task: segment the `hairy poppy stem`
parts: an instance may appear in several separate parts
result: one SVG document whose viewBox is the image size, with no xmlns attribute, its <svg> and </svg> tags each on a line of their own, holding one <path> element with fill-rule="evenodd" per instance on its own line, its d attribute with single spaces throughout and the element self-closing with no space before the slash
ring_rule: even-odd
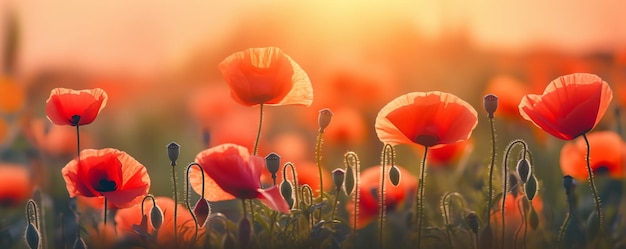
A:
<svg viewBox="0 0 626 249">
<path fill-rule="evenodd" d="M 385 205 L 385 177 L 386 165 L 389 164 L 392 168 L 394 165 L 394 156 L 395 158 L 393 146 L 389 144 L 385 144 L 382 152 L 381 159 L 381 170 L 380 187 L 378 192 L 379 196 L 379 248 L 384 248 L 384 241 L 383 239 L 386 208 Z"/>
<path fill-rule="evenodd" d="M 360 164 L 358 156 L 355 152 L 349 151 L 344 156 L 344 163 L 346 166 L 346 171 L 347 173 L 346 178 L 344 181 L 344 187 L 347 195 L 353 194 L 353 200 L 354 204 L 353 211 L 353 225 L 352 230 L 353 248 L 357 248 L 357 236 L 356 238 L 357 230 L 359 207 L 359 191 Z M 351 186 L 348 185 L 351 183 L 355 184 Z"/>
<path fill-rule="evenodd" d="M 204 171 L 200 164 L 196 163 L 197 162 L 192 162 L 187 166 L 186 177 L 185 176 L 186 181 L 185 188 L 186 186 L 185 197 L 185 203 L 188 210 L 192 216 L 192 217 L 194 221 L 195 225 L 194 242 L 197 238 L 198 234 L 199 226 L 196 215 L 195 214 L 191 208 L 191 205 L 189 201 L 190 190 L 189 187 L 189 174 L 190 170 L 193 166 L 197 166 L 201 173 L 202 181 L 202 187 L 201 198 L 204 199 L 205 183 Z"/>
<path fill-rule="evenodd" d="M 452 199 L 456 199 L 461 203 L 461 207 L 463 208 L 465 207 L 465 203 L 464 199 L 460 193 L 456 192 L 447 192 L 443 197 L 441 200 L 441 205 L 443 218 L 444 220 L 444 224 L 446 227 L 447 238 L 448 242 L 449 248 L 453 249 L 454 247 L 452 241 L 452 237 L 450 232 L 452 223 L 450 225 L 449 219 L 449 215 Z"/>
<path fill-rule="evenodd" d="M 524 161 L 528 152 L 526 141 L 518 139 L 509 143 L 506 150 L 504 157 L 503 174 L 503 186 L 501 208 L 501 215 L 502 235 L 501 248 L 504 249 L 505 247 L 505 236 L 506 232 L 505 221 L 505 207 L 507 192 L 508 170 L 508 164 L 510 153 L 512 149 L 515 145 L 520 144 L 523 146 L 523 150 L 522 155 Z"/>
<path fill-rule="evenodd" d="M 323 130 L 320 130 L 317 137 L 316 148 L 316 161 L 318 168 L 319 179 L 320 185 L 319 189 L 320 193 L 320 202 L 323 202 L 323 189 L 322 168 L 321 162 L 322 154 L 321 156 L 322 147 L 322 136 L 324 132 Z"/>
<path fill-rule="evenodd" d="M 416 203 L 415 218 L 417 219 L 418 227 L 417 226 L 418 232 L 417 236 L 418 240 L 417 248 L 420 249 L 422 240 L 421 234 L 422 234 L 423 217 L 422 212 L 423 214 L 424 199 L 423 201 L 424 195 L 425 182 L 426 174 L 426 168 L 427 166 L 426 161 L 428 150 L 428 146 L 425 146 L 421 167 L 419 182 L 418 187 L 418 195 L 416 195 Z"/>
<path fill-rule="evenodd" d="M 491 137 L 491 160 L 489 168 L 489 180 L 487 210 L 487 221 L 486 223 L 488 227 L 490 224 L 490 220 L 491 212 L 490 212 L 492 204 L 493 192 L 493 173 L 495 165 L 496 151 L 496 144 L 495 133 L 494 118 L 492 117 L 490 118 L 489 119 L 490 123 Z"/>
<path fill-rule="evenodd" d="M 257 155 L 258 148 L 258 144 L 260 139 L 261 132 L 263 120 L 263 109 L 264 105 L 263 104 L 259 104 L 260 110 L 259 123 L 257 132 L 253 149 L 253 155 Z"/>
<path fill-rule="evenodd" d="M 177 190 L 176 175 L 175 166 L 172 166 L 172 173 L 173 189 L 174 207 L 173 222 L 173 226 L 174 242 L 177 243 L 177 221 L 178 201 L 178 197 Z"/>
<path fill-rule="evenodd" d="M 588 178 L 592 192 L 594 200 L 596 212 L 597 212 L 599 224 L 601 231 L 603 228 L 603 215 L 601 205 L 601 201 L 599 196 L 597 190 L 594 179 L 593 172 L 590 165 L 590 146 L 589 141 L 585 133 L 582 134 L 587 147 L 586 159 L 587 167 L 589 178 Z"/>
</svg>

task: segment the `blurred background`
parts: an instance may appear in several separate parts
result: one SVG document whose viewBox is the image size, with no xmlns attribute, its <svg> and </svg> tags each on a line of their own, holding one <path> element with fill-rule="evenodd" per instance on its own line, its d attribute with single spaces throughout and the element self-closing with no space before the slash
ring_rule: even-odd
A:
<svg viewBox="0 0 626 249">
<path fill-rule="evenodd" d="M 0 100 L 5 108 L 0 113 L 0 149 L 2 162 L 26 165 L 37 170 L 34 181 L 52 195 L 61 198 L 67 196 L 60 170 L 75 154 L 75 134 L 72 127 L 55 127 L 45 118 L 44 106 L 52 88 L 61 87 L 80 89 L 101 87 L 109 94 L 109 102 L 94 123 L 81 128 L 81 147 L 86 148 L 116 148 L 127 152 L 147 167 L 152 180 L 151 193 L 171 196 L 170 173 L 165 146 L 173 140 L 181 145 L 180 165 L 191 162 L 200 150 L 225 142 L 233 142 L 252 147 L 258 120 L 258 108 L 241 107 L 229 97 L 229 91 L 217 68 L 219 62 L 232 53 L 252 47 L 277 46 L 294 59 L 308 74 L 313 84 L 315 98 L 312 107 L 291 106 L 266 108 L 260 151 L 261 156 L 273 151 L 283 155 L 283 161 L 313 162 L 318 110 L 328 107 L 336 114 L 324 137 L 324 166 L 329 170 L 343 165 L 342 155 L 350 149 L 360 154 L 363 169 L 379 164 L 382 145 L 375 136 L 374 120 L 379 109 L 396 96 L 413 91 L 444 91 L 452 93 L 471 103 L 479 112 L 479 124 L 473 135 L 471 155 L 465 157 L 465 167 L 477 168 L 475 175 L 480 181 L 489 160 L 489 126 L 482 107 L 482 95 L 495 92 L 501 99 L 497 115 L 498 143 L 500 151 L 512 139 L 522 137 L 529 140 L 542 164 L 537 173 L 546 188 L 561 188 L 558 155 L 563 142 L 547 136 L 517 115 L 517 105 L 524 94 L 541 92 L 551 80 L 568 73 L 585 72 L 597 74 L 613 87 L 615 107 L 626 101 L 626 30 L 624 14 L 626 1 L 496 1 L 490 0 L 464 1 L 457 0 L 385 2 L 371 1 L 282 1 L 267 3 L 252 1 L 78 1 L 3 0 L 0 4 L 0 45 L 2 49 Z M 416 174 L 421 156 L 418 148 L 399 146 L 398 163 Z M 611 110 L 597 129 L 613 129 L 617 120 Z M 557 200 L 562 203 L 565 197 L 553 190 Z M 183 179 L 183 167 L 179 167 L 179 184 Z M 454 184 L 443 190 L 459 191 Z"/>
</svg>

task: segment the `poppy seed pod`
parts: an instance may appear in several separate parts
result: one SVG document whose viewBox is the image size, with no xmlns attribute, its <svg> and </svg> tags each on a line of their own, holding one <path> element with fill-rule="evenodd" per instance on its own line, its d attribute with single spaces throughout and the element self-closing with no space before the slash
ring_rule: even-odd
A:
<svg viewBox="0 0 626 249">
<path fill-rule="evenodd" d="M 337 191 L 339 191 L 341 188 L 344 182 L 345 176 L 345 170 L 339 168 L 332 170 L 332 178 Z"/>
<path fill-rule="evenodd" d="M 280 161 L 281 157 L 277 154 L 273 152 L 265 156 L 266 166 L 268 170 L 272 175 L 272 178 L 275 178 L 278 171 L 280 167 Z"/>
<path fill-rule="evenodd" d="M 527 183 L 531 174 L 531 170 L 532 170 L 529 162 L 525 159 L 522 159 L 518 161 L 516 168 L 517 172 L 520 177 L 521 181 L 525 184 Z"/>
<path fill-rule="evenodd" d="M 35 249 L 39 248 L 41 237 L 41 236 L 38 230 L 33 224 L 32 222 L 27 225 L 25 233 L 25 239 L 29 248 L 34 249 Z"/>
<path fill-rule="evenodd" d="M 469 227 L 475 234 L 477 234 L 480 228 L 480 221 L 477 214 L 473 211 L 472 211 L 466 216 L 466 220 Z"/>
<path fill-rule="evenodd" d="M 537 180 L 534 175 L 531 175 L 531 176 L 528 181 L 524 186 L 525 186 L 525 191 L 528 199 L 532 201 L 535 196 L 537 192 Z"/>
<path fill-rule="evenodd" d="M 328 108 L 324 108 L 319 111 L 318 119 L 319 129 L 320 132 L 324 132 L 325 128 L 328 126 L 331 121 L 333 114 L 333 112 Z"/>
<path fill-rule="evenodd" d="M 494 118 L 494 114 L 497 109 L 498 105 L 498 98 L 496 95 L 492 94 L 487 94 L 489 95 L 484 96 L 483 101 L 483 105 L 485 110 L 488 114 L 489 119 L 490 118 Z"/>
<path fill-rule="evenodd" d="M 355 187 L 355 175 L 354 171 L 352 167 L 347 167 L 345 174 L 344 184 L 344 188 L 346 195 L 350 196 L 353 192 Z"/>
<path fill-rule="evenodd" d="M 169 159 L 171 162 L 171 166 L 176 166 L 176 162 L 179 156 L 180 150 L 180 145 L 174 142 L 172 142 L 167 145 L 167 150 Z"/>
<path fill-rule="evenodd" d="M 396 186 L 399 184 L 401 177 L 401 175 L 399 170 L 395 165 L 390 168 L 389 175 L 390 180 L 393 185 Z"/>
<path fill-rule="evenodd" d="M 161 226 L 163 223 L 163 213 L 160 207 L 156 205 L 151 208 L 150 217 L 152 225 L 155 230 L 158 230 Z"/>
</svg>

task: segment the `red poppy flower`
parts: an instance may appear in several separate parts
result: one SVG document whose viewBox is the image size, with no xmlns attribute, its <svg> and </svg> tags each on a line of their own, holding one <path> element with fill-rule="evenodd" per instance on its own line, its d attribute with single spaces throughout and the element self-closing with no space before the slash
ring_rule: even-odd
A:
<svg viewBox="0 0 626 249">
<path fill-rule="evenodd" d="M 160 208 L 163 214 L 163 222 L 156 236 L 156 244 L 171 248 L 177 247 L 188 248 L 194 243 L 198 245 L 203 243 L 203 236 L 199 236 L 198 241 L 193 241 L 193 237 L 195 233 L 195 226 L 192 215 L 182 204 L 178 204 L 177 215 L 177 225 L 178 241 L 175 245 L 173 230 L 174 232 L 174 224 L 173 220 L 175 203 L 173 199 L 168 197 L 155 197 L 157 206 Z M 133 225 L 138 226 L 142 223 L 141 209 L 141 205 L 136 205 L 130 208 L 121 209 L 116 212 L 115 219 L 118 234 L 133 238 L 139 238 Z M 148 216 L 146 222 L 143 233 L 152 234 L 154 231 L 150 217 L 150 212 L 153 206 L 152 201 L 149 199 L 144 202 L 144 214 Z"/>
<path fill-rule="evenodd" d="M 463 155 L 468 154 L 468 151 L 471 151 L 473 147 L 473 143 L 471 139 L 452 144 L 448 144 L 438 148 L 429 149 L 427 156 L 428 162 L 434 166 L 436 165 L 447 166 L 452 166 L 451 164 L 455 162 L 460 159 Z"/>
<path fill-rule="evenodd" d="M 295 61 L 285 54 L 279 48 L 273 47 L 265 48 L 252 48 L 232 54 L 222 61 L 219 65 L 219 69 L 231 89 L 231 95 L 238 103 L 248 106 L 254 106 L 259 104 L 280 105 L 300 104 L 308 106 L 312 103 L 313 97 L 313 93 L 311 83 L 307 74 Z"/>
<path fill-rule="evenodd" d="M 380 110 L 377 117 L 375 126 L 378 137 L 381 141 L 392 145 L 399 144 L 409 144 L 416 143 L 428 147 L 439 147 L 445 144 L 451 144 L 465 140 L 470 137 L 472 130 L 477 126 L 477 113 L 473 107 L 453 94 L 436 91 L 432 92 L 414 92 L 400 96 L 390 102 Z"/>
<path fill-rule="evenodd" d="M 60 125 L 69 125 L 73 126 L 89 124 L 93 122 L 101 110 L 106 106 L 107 100 L 107 94 L 102 89 L 98 88 L 86 90 L 75 90 L 63 88 L 56 88 L 51 91 L 51 95 L 46 102 L 46 113 L 49 120 L 55 124 Z"/>
<path fill-rule="evenodd" d="M 357 228 L 362 228 L 379 216 L 379 209 L 378 202 L 379 198 L 377 193 L 380 183 L 381 170 L 380 165 L 368 168 L 361 173 L 359 185 L 359 203 Z M 413 175 L 402 167 L 397 166 L 400 170 L 401 174 L 400 183 L 395 187 L 387 176 L 385 186 L 385 204 L 388 212 L 394 210 L 404 202 L 406 198 L 411 198 L 411 192 L 416 190 L 418 181 Z M 351 200 L 346 206 L 346 208 L 350 214 L 350 221 L 353 222 L 354 218 L 354 204 Z M 388 165 L 387 170 L 391 169 Z"/>
<path fill-rule="evenodd" d="M 589 131 L 595 127 L 602 117 L 607 109 L 612 99 L 612 91 L 608 84 L 596 75 L 583 73 L 577 73 L 568 75 L 562 76 L 554 80 L 547 86 L 542 95 L 529 94 L 524 97 L 519 105 L 519 111 L 522 116 L 546 132 L 560 139 L 567 140 L 571 140 Z"/>
<path fill-rule="evenodd" d="M 71 198 L 78 196 L 91 197 L 103 196 L 114 206 L 118 208 L 125 208 L 130 207 L 140 202 L 147 193 L 150 186 L 150 180 L 145 167 L 129 155 L 124 152 L 114 149 L 109 148 L 98 150 L 89 149 L 81 151 L 79 159 L 75 159 L 68 163 L 62 170 L 63 177 L 66 183 L 66 187 Z"/>
<path fill-rule="evenodd" d="M 590 164 L 592 171 L 599 173 L 601 172 L 608 173 L 611 177 L 620 178 L 624 177 L 624 166 L 626 155 L 626 144 L 622 138 L 617 133 L 610 131 L 600 131 L 589 133 L 587 136 L 591 147 L 590 154 Z M 579 138 L 565 144 L 562 148 L 560 156 L 560 163 L 563 174 L 568 175 L 580 180 L 588 178 L 586 158 L 587 148 L 584 139 Z"/>
<path fill-rule="evenodd" d="M 32 195 L 32 183 L 30 174 L 26 167 L 19 165 L 4 163 L 0 163 L 0 207 L 14 207 L 22 205 Z"/>
<path fill-rule="evenodd" d="M 261 175 L 265 167 L 264 159 L 259 156 L 254 156 L 249 153 L 248 149 L 242 146 L 233 144 L 223 144 L 208 149 L 201 152 L 196 156 L 195 161 L 203 167 L 205 183 L 204 195 L 207 200 L 212 201 L 216 201 L 229 200 L 237 198 L 246 199 L 259 199 L 269 207 L 285 213 L 289 213 L 289 208 L 286 202 L 281 195 L 279 189 L 275 186 L 262 190 L 260 182 Z M 198 194 L 202 193 L 202 176 L 200 171 L 197 167 L 193 167 L 190 172 L 189 181 L 193 188 Z"/>
</svg>

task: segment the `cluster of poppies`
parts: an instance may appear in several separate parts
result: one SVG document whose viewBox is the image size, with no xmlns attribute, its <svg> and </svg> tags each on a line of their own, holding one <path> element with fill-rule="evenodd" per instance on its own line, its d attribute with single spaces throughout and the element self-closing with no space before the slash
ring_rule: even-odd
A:
<svg viewBox="0 0 626 249">
<path fill-rule="evenodd" d="M 285 187 L 274 184 L 268 187 L 261 185 L 261 177 L 268 168 L 274 176 L 279 169 L 272 170 L 268 159 L 257 155 L 258 138 L 261 132 L 263 106 L 299 105 L 310 106 L 313 101 L 313 88 L 305 71 L 290 57 L 276 47 L 250 49 L 236 53 L 224 59 L 219 68 L 231 91 L 231 98 L 242 105 L 260 108 L 259 129 L 253 151 L 234 143 L 221 144 L 199 152 L 193 163 L 188 166 L 187 184 L 201 197 L 194 208 L 179 206 L 178 201 L 165 197 L 153 197 L 149 195 L 151 182 L 146 168 L 127 153 L 113 148 L 81 150 L 79 126 L 91 124 L 107 104 L 107 94 L 101 89 L 78 90 L 55 88 L 46 102 L 46 114 L 51 123 L 76 127 L 78 144 L 77 156 L 61 170 L 70 198 L 80 197 L 95 198 L 103 202 L 104 212 L 103 226 L 98 236 L 118 237 L 122 234 L 137 237 L 158 233 L 157 244 L 176 246 L 198 246 L 206 242 L 197 233 L 206 233 L 205 221 L 212 219 L 209 203 L 237 199 L 257 199 L 267 207 L 288 216 L 302 215 L 300 203 L 293 204 L 291 198 L 303 198 L 301 186 L 293 179 L 282 178 L 282 182 L 291 181 Z M 374 167 L 362 172 L 351 170 L 333 171 L 333 177 L 337 190 L 348 187 L 348 182 L 360 179 L 356 192 L 345 190 L 356 197 L 348 203 L 351 225 L 355 230 L 363 227 L 376 217 L 380 217 L 381 240 L 386 208 L 393 208 L 415 191 L 414 216 L 417 222 L 418 248 L 422 243 L 424 197 L 427 159 L 429 154 L 467 142 L 478 123 L 478 113 L 470 104 L 450 93 L 433 91 L 407 93 L 394 99 L 379 110 L 375 123 L 376 135 L 386 148 L 401 144 L 416 144 L 424 147 L 424 158 L 418 179 L 403 168 L 397 167 L 392 160 L 382 160 L 381 170 Z M 616 148 L 603 148 L 602 142 L 594 142 L 597 135 L 621 141 L 620 137 L 604 132 L 588 133 L 597 125 L 609 106 L 613 95 L 609 85 L 595 74 L 577 73 L 560 77 L 549 84 L 541 95 L 530 94 L 523 97 L 518 107 L 521 116 L 554 137 L 565 140 L 583 139 L 564 146 L 563 151 L 581 151 L 610 150 Z M 561 162 L 586 166 L 589 174 L 581 174 L 583 169 L 562 172 L 575 178 L 589 178 L 593 182 L 593 173 L 608 165 L 602 163 L 613 158 L 604 158 L 591 161 L 584 157 L 566 156 L 563 152 Z M 255 215 L 248 216 L 244 202 L 244 213 L 239 225 L 239 236 L 258 226 L 246 224 L 259 222 Z M 485 98 L 485 111 L 492 120 L 498 106 L 498 96 L 488 94 Z M 331 202 L 322 187 L 323 176 L 321 163 L 318 157 L 319 179 L 317 203 Z M 320 111 L 320 141 L 325 128 L 331 121 L 332 111 Z M 107 208 L 120 209 L 114 214 L 115 228 L 107 227 Z M 592 187 L 600 223 L 602 215 L 596 190 Z M 286 223 L 276 222 L 277 213 L 273 213 L 271 225 L 290 226 Z M 174 167 L 177 156 L 175 143 L 170 158 Z M 312 217 L 309 223 L 326 225 L 320 215 L 316 222 Z M 26 238 L 30 246 L 33 236 L 26 229 Z M 248 232 L 246 239 L 239 238 L 239 246 L 247 245 Z M 229 233 L 221 243 L 231 243 Z M 624 169 L 608 169 L 613 174 Z M 151 197 L 153 205 L 145 204 Z M 312 213 L 317 210 L 309 203 Z M 75 245 L 82 243 L 79 236 Z M 351 211 L 357 205 L 360 211 Z M 330 219 L 335 222 L 334 211 Z M 107 228 L 117 232 L 108 233 Z M 255 206 L 250 204 L 251 213 Z"/>
</svg>

